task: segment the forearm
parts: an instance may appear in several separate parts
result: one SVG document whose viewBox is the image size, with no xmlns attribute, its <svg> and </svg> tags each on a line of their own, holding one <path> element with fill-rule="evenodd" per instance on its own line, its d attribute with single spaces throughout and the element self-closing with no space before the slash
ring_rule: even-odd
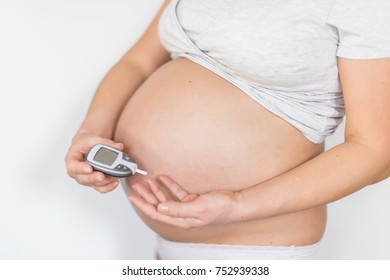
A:
<svg viewBox="0 0 390 280">
<path fill-rule="evenodd" d="M 86 131 L 107 138 L 112 138 L 116 124 L 121 112 L 129 99 L 146 78 L 138 68 L 136 65 L 127 60 L 122 59 L 109 71 L 100 84 L 91 103 L 86 116 L 78 132 L 81 133 Z"/>
<path fill-rule="evenodd" d="M 358 142 L 348 142 L 338 146 L 287 172 L 268 181 L 237 193 L 237 215 L 235 219 L 247 220 L 265 218 L 307 209 L 326 204 L 344 197 L 357 191 L 366 186 L 387 178 L 390 174 L 390 169 L 389 156 L 380 150 Z"/>
</svg>

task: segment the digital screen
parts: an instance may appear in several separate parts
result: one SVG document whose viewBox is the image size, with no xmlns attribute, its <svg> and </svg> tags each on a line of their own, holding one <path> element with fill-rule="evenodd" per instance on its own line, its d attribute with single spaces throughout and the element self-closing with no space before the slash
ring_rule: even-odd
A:
<svg viewBox="0 0 390 280">
<path fill-rule="evenodd" d="M 115 161 L 115 160 L 119 154 L 115 152 L 105 148 L 100 148 L 96 154 L 94 158 L 95 161 L 102 163 L 106 165 L 112 165 Z"/>
</svg>

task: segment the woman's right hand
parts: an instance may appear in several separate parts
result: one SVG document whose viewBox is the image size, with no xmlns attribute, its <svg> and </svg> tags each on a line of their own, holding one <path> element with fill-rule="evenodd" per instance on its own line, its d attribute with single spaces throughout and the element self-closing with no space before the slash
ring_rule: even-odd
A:
<svg viewBox="0 0 390 280">
<path fill-rule="evenodd" d="M 92 147 L 97 144 L 103 144 L 108 145 L 120 150 L 123 150 L 124 144 L 120 143 L 116 143 L 112 140 L 103 138 L 87 132 L 78 132 L 74 138 L 65 158 L 67 173 L 70 177 L 74 178 L 79 184 L 89 186 L 101 193 L 106 193 L 115 189 L 119 183 L 118 179 L 104 174 L 101 172 L 93 170 L 92 166 L 85 162 L 85 156 Z"/>
</svg>

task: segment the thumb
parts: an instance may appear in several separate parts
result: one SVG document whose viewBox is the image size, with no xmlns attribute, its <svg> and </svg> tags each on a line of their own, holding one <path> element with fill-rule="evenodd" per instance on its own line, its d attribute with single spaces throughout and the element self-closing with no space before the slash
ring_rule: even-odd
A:
<svg viewBox="0 0 390 280">
<path fill-rule="evenodd" d="M 107 139 L 103 139 L 101 142 L 101 144 L 104 144 L 112 147 L 122 151 L 124 148 L 124 144 L 122 143 L 112 141 L 114 140 Z"/>
<path fill-rule="evenodd" d="M 122 151 L 124 148 L 124 144 L 122 143 L 114 143 L 114 147 L 117 148 L 117 149 Z"/>
</svg>

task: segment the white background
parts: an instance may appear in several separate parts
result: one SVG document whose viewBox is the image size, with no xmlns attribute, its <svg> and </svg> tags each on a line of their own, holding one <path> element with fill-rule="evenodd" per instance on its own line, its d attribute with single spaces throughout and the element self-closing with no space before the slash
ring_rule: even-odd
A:
<svg viewBox="0 0 390 280">
<path fill-rule="evenodd" d="M 147 26 L 163 1 L 119 0 L 108 1 L 96 0 L 0 0 L 0 126 L 1 130 L 0 162 L 1 182 L 0 205 L 0 259 L 153 259 L 154 234 L 135 215 L 121 187 L 109 194 L 102 195 L 86 187 L 79 186 L 66 175 L 64 158 L 72 137 L 82 120 L 90 101 L 98 84 L 110 67 L 132 46 Z M 390 259 L 390 242 L 386 242 L 390 234 L 390 181 L 386 180 L 330 205 L 328 226 L 322 244 L 319 259 Z M 328 141 L 327 148 L 343 141 L 343 125 Z"/>
</svg>

